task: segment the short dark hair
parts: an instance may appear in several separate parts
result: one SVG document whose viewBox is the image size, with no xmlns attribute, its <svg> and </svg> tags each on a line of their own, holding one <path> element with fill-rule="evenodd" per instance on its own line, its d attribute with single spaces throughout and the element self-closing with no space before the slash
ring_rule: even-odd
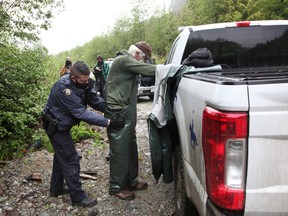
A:
<svg viewBox="0 0 288 216">
<path fill-rule="evenodd" d="M 71 68 L 72 66 L 72 61 L 68 60 L 66 60 L 65 63 L 65 67 L 67 68 Z"/>
<path fill-rule="evenodd" d="M 88 66 L 82 61 L 78 61 L 74 63 L 71 69 L 70 74 L 72 76 L 78 77 L 82 75 L 90 75 L 90 70 Z"/>
</svg>

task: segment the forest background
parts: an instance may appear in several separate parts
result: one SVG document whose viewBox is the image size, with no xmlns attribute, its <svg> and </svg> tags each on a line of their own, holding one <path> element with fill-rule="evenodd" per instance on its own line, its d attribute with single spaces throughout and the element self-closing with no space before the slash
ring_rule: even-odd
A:
<svg viewBox="0 0 288 216">
<path fill-rule="evenodd" d="M 178 27 L 186 25 L 192 25 L 249 20 L 273 20 L 288 19 L 288 0 L 188 0 L 182 9 L 175 14 L 158 8 L 153 8 L 153 5 L 146 4 L 145 0 L 131 0 L 132 9 L 128 14 L 118 19 L 113 27 L 105 33 L 95 37 L 90 41 L 82 46 L 78 46 L 70 50 L 53 55 L 49 55 L 47 50 L 41 43 L 38 37 L 40 30 L 50 29 L 53 18 L 63 11 L 65 6 L 62 0 L 41 0 L 37 1 L 31 0 L 0 0 L 0 7 L 0 139 L 0 160 L 8 160 L 19 158 L 37 144 L 41 143 L 49 149 L 49 141 L 40 124 L 40 114 L 49 94 L 50 88 L 59 77 L 59 69 L 64 63 L 66 56 L 72 57 L 73 61 L 80 60 L 85 62 L 92 68 L 95 64 L 96 56 L 100 54 L 106 59 L 114 57 L 116 52 L 123 49 L 128 49 L 130 45 L 141 40 L 147 41 L 153 48 L 152 58 L 156 59 L 156 64 L 163 64 L 171 46 L 178 34 Z M 75 141 L 87 138 L 92 136 L 97 143 L 98 136 L 85 124 L 81 124 L 76 130 L 72 131 L 73 137 Z"/>
</svg>

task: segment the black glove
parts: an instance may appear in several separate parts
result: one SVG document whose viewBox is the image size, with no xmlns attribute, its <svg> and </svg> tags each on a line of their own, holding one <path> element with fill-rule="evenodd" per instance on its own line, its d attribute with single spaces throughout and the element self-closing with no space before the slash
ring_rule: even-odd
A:
<svg viewBox="0 0 288 216">
<path fill-rule="evenodd" d="M 114 127 L 112 128 L 120 129 L 124 127 L 125 125 L 125 121 L 126 120 L 122 119 L 117 118 L 119 119 L 113 118 L 111 118 L 110 121 L 109 127 Z"/>
</svg>

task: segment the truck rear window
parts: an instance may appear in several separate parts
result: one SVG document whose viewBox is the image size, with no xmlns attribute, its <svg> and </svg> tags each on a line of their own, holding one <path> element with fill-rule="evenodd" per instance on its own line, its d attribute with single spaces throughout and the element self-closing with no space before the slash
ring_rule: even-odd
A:
<svg viewBox="0 0 288 216">
<path fill-rule="evenodd" d="M 284 66 L 288 66 L 288 50 L 287 46 L 288 42 L 288 27 L 279 25 L 280 26 L 261 26 L 239 27 L 220 29 L 213 29 L 191 32 L 183 57 L 182 61 L 195 50 L 202 47 L 207 47 L 212 52 L 215 65 L 216 64 L 227 65 L 228 68 L 242 68 Z"/>
</svg>

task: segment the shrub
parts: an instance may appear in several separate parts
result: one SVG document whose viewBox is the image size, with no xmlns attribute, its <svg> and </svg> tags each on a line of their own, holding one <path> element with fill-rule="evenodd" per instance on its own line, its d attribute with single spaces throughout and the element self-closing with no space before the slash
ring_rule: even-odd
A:
<svg viewBox="0 0 288 216">
<path fill-rule="evenodd" d="M 0 159 L 3 160 L 12 159 L 21 155 L 32 140 L 33 128 L 37 125 L 38 121 L 37 120 L 47 96 L 47 92 L 49 89 L 49 85 L 43 85 L 45 80 L 47 54 L 43 50 L 42 48 L 30 49 L 26 48 L 20 49 L 14 46 L 2 45 L 0 48 L 0 123 Z"/>
<path fill-rule="evenodd" d="M 99 133 L 95 133 L 92 129 L 88 124 L 84 122 L 80 122 L 80 124 L 75 126 L 71 129 L 71 133 L 73 140 L 75 143 L 81 141 L 81 140 L 90 139 L 94 139 L 95 143 L 100 143 L 101 139 L 101 137 Z"/>
<path fill-rule="evenodd" d="M 94 141 L 94 145 L 98 145 L 97 146 L 101 145 L 101 136 L 100 134 L 93 131 L 90 125 L 84 122 L 82 122 L 78 125 L 74 126 L 71 130 L 71 135 L 74 142 L 75 143 L 79 142 L 86 139 L 93 139 Z M 40 141 L 42 146 L 49 152 L 53 153 L 54 151 L 51 143 L 46 133 L 43 129 L 38 129 L 33 136 L 34 143 L 38 142 Z"/>
</svg>

